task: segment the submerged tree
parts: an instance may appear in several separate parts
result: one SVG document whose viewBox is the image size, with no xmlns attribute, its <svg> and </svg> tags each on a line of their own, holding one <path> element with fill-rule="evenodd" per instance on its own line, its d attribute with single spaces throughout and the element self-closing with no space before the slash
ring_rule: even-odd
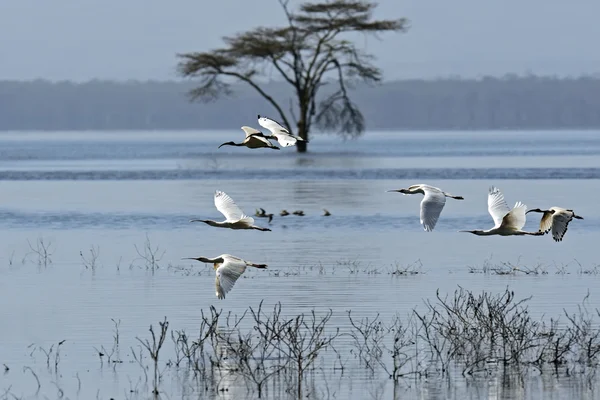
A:
<svg viewBox="0 0 600 400">
<path fill-rule="evenodd" d="M 224 39 L 225 47 L 208 52 L 180 53 L 179 72 L 184 77 L 200 78 L 200 85 L 190 92 L 191 98 L 207 101 L 216 99 L 220 94 L 231 95 L 230 81 L 244 82 L 253 88 L 274 107 L 283 123 L 290 131 L 307 140 L 309 132 L 313 124 L 326 131 L 336 130 L 341 134 L 352 136 L 360 135 L 364 130 L 364 120 L 360 111 L 350 98 L 348 88 L 356 82 L 375 83 L 382 79 L 382 71 L 372 63 L 374 57 L 358 48 L 347 36 L 352 33 L 375 34 L 390 31 L 404 31 L 408 25 L 406 19 L 384 20 L 373 20 L 372 12 L 378 4 L 364 0 L 328 0 L 302 3 L 298 12 L 291 12 L 288 7 L 288 0 L 279 0 L 287 19 L 287 27 L 260 27 Z M 277 101 L 265 91 L 260 82 L 268 67 L 272 67 L 281 75 L 282 79 L 293 87 L 295 102 L 290 107 L 290 114 L 298 130 L 294 132 L 288 116 Z M 327 84 L 335 85 L 334 89 L 328 90 L 317 104 L 317 95 L 320 89 Z M 297 141 L 297 149 L 300 153 L 306 151 L 306 142 Z"/>
</svg>

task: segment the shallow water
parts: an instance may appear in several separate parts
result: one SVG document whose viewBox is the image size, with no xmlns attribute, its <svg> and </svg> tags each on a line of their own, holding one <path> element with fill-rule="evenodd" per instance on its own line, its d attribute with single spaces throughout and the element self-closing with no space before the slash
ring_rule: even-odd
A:
<svg viewBox="0 0 600 400">
<path fill-rule="evenodd" d="M 0 293 L 2 329 L 0 335 L 0 361 L 10 368 L 0 379 L 0 387 L 24 397 L 34 395 L 37 385 L 27 366 L 36 371 L 42 384 L 39 396 L 57 397 L 59 386 L 69 398 L 147 397 L 151 393 L 138 382 L 145 376 L 128 349 L 137 344 L 136 336 L 147 337 L 148 326 L 168 317 L 171 329 L 195 330 L 210 305 L 238 315 L 262 302 L 269 309 L 279 301 L 287 315 L 332 309 L 332 326 L 348 329 L 347 309 L 359 317 L 405 315 L 439 292 L 450 293 L 460 286 L 470 290 L 500 292 L 509 287 L 520 298 L 531 296 L 530 313 L 539 318 L 562 315 L 562 309 L 575 310 L 589 290 L 589 308 L 600 307 L 597 274 L 581 274 L 597 265 L 600 234 L 596 195 L 600 190 L 600 137 L 594 132 L 471 132 L 369 133 L 359 140 L 342 142 L 334 137 L 314 136 L 307 154 L 299 155 L 292 149 L 273 150 L 215 147 L 241 134 L 233 132 L 0 133 Z M 522 385 L 506 384 L 502 377 L 437 379 L 404 383 L 397 389 L 384 377 L 370 378 L 358 367 L 343 377 L 326 368 L 314 376 L 312 398 L 534 398 L 594 396 L 582 379 L 532 376 Z M 572 208 L 586 219 L 572 221 L 563 242 L 557 244 L 548 237 L 477 237 L 457 230 L 491 228 L 492 221 L 487 211 L 487 190 L 491 184 L 501 188 L 510 206 L 520 200 L 530 208 L 557 206 Z M 256 217 L 256 224 L 272 228 L 271 232 L 226 230 L 188 222 L 190 218 L 221 219 L 212 201 L 216 189 L 225 191 L 250 215 L 259 206 L 276 215 L 271 223 Z M 180 260 L 184 257 L 215 256 L 225 252 L 270 265 L 267 271 L 249 270 L 222 302 L 214 296 L 214 273 L 204 265 Z M 405 196 L 385 191 L 424 182 L 465 197 L 465 201 L 448 200 L 434 232 L 424 232 L 418 219 L 420 196 Z M 199 398 L 182 371 L 167 369 L 161 388 L 169 398 Z M 113 345 L 113 318 L 118 320 L 123 362 L 113 368 L 101 363 L 94 348 Z M 541 265 L 545 275 L 470 273 L 486 263 L 509 263 L 523 270 Z M 46 357 L 41 350 L 63 340 L 58 374 L 46 371 Z M 247 397 L 246 385 L 236 381 L 227 384 L 228 392 L 207 393 L 208 398 Z M 146 240 L 159 258 L 157 270 L 151 272 L 142 256 Z M 409 276 L 391 275 L 396 265 L 415 265 L 420 273 Z M 278 216 L 281 209 L 305 211 L 306 216 Z M 174 355 L 170 337 L 165 345 L 164 362 Z M 537 219 L 529 214 L 526 230 L 535 230 Z M 98 253 L 95 269 L 90 267 L 91 249 Z M 45 263 L 38 253 L 43 247 L 50 245 Z M 333 214 L 328 217 L 321 216 L 323 207 Z"/>
</svg>

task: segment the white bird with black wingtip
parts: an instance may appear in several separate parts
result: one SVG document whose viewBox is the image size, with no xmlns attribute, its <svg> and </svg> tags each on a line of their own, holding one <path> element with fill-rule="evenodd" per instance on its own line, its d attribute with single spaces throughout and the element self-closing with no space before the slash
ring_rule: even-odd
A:
<svg viewBox="0 0 600 400">
<path fill-rule="evenodd" d="M 445 205 L 446 197 L 448 197 L 459 200 L 464 200 L 463 196 L 455 196 L 449 193 L 447 193 L 436 187 L 424 184 L 418 184 L 416 185 L 412 185 L 405 189 L 392 190 L 388 190 L 388 192 L 398 192 L 406 195 L 415 194 L 423 194 L 424 197 L 420 204 L 420 222 L 423 226 L 425 231 L 432 232 Z"/>
<path fill-rule="evenodd" d="M 493 186 L 489 188 L 488 199 L 488 211 L 495 223 L 494 227 L 487 230 L 462 230 L 458 232 L 468 232 L 480 236 L 500 235 L 502 236 L 525 235 L 539 236 L 544 234 L 541 232 L 528 232 L 522 230 L 526 222 L 526 205 L 518 200 L 512 210 L 508 206 L 501 191 L 497 188 Z"/>
<path fill-rule="evenodd" d="M 216 289 L 216 296 L 220 299 L 225 299 L 227 293 L 232 289 L 236 282 L 245 271 L 247 266 L 262 269 L 267 269 L 267 264 L 258 264 L 249 262 L 229 254 L 223 254 L 214 258 L 199 257 L 191 258 L 182 258 L 208 263 L 214 264 L 214 268 L 216 275 L 215 283 Z"/>
<path fill-rule="evenodd" d="M 219 211 L 225 216 L 226 220 L 221 222 L 210 220 L 193 219 L 189 222 L 203 222 L 214 227 L 228 228 L 236 230 L 243 229 L 253 229 L 263 231 L 271 231 L 271 229 L 259 227 L 254 225 L 254 218 L 251 217 L 245 214 L 233 200 L 233 199 L 224 192 L 220 191 L 216 191 L 214 197 L 214 202 L 217 209 Z"/>
<path fill-rule="evenodd" d="M 534 212 L 543 213 L 540 223 L 539 232 L 543 232 L 545 234 L 552 230 L 552 236 L 555 242 L 559 242 L 563 240 L 563 238 L 567 231 L 569 223 L 571 222 L 573 218 L 578 219 L 583 219 L 583 217 L 575 214 L 573 210 L 561 208 L 562 207 L 551 207 L 549 210 L 543 210 L 538 208 L 527 211 L 527 213 Z"/>
<path fill-rule="evenodd" d="M 272 135 L 268 136 L 264 136 L 268 139 L 273 139 L 277 140 L 279 144 L 283 147 L 287 147 L 295 145 L 297 141 L 304 141 L 308 143 L 308 141 L 298 136 L 290 134 L 289 130 L 276 121 L 267 117 L 258 115 L 258 122 L 260 126 L 270 131 Z"/>
<path fill-rule="evenodd" d="M 239 143 L 236 143 L 232 141 L 226 142 L 220 145 L 219 148 L 226 145 L 233 146 L 243 146 L 251 149 L 264 148 L 269 148 L 279 150 L 280 148 L 274 145 L 264 136 L 262 132 L 254 128 L 247 126 L 242 126 L 241 128 L 245 133 L 245 140 Z"/>
</svg>

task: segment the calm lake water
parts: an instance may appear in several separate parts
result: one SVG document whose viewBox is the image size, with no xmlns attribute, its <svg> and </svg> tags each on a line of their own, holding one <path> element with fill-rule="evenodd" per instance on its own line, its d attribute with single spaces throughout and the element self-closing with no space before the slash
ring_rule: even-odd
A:
<svg viewBox="0 0 600 400">
<path fill-rule="evenodd" d="M 225 141 L 241 139 L 241 130 L 209 132 L 144 132 L 0 133 L 0 296 L 0 364 L 8 368 L 0 378 L 0 389 L 25 398 L 35 398 L 37 385 L 30 367 L 40 379 L 39 397 L 98 398 L 150 398 L 150 389 L 141 387 L 144 372 L 128 351 L 166 316 L 172 329 L 195 331 L 210 306 L 239 315 L 262 302 L 269 310 L 279 301 L 286 315 L 333 310 L 330 326 L 348 329 L 347 309 L 358 317 L 406 315 L 439 292 L 452 294 L 459 286 L 476 292 L 513 290 L 518 298 L 532 297 L 529 311 L 539 319 L 575 310 L 589 290 L 589 308 L 600 307 L 600 275 L 579 273 L 599 265 L 600 219 L 597 196 L 600 191 L 600 135 L 596 132 L 371 132 L 352 142 L 329 136 L 313 136 L 306 155 L 289 148 L 280 150 L 216 147 Z M 309 398 L 573 398 L 597 396 L 597 388 L 572 377 L 531 376 L 523 385 L 503 385 L 501 378 L 407 381 L 395 390 L 385 375 L 368 376 L 358 366 L 342 376 L 325 367 L 313 376 L 314 386 Z M 549 237 L 477 237 L 457 229 L 488 229 L 494 224 L 487 211 L 487 191 L 492 184 L 501 189 L 510 207 L 520 200 L 530 208 L 560 206 L 573 209 L 586 219 L 572 221 L 563 242 L 557 244 Z M 212 203 L 215 189 L 227 192 L 247 214 L 260 207 L 275 215 L 272 222 L 256 217 L 257 225 L 271 227 L 271 232 L 226 230 L 188 222 L 190 218 L 223 219 Z M 182 257 L 215 256 L 226 252 L 254 262 L 268 264 L 268 271 L 248 270 L 224 301 L 214 297 L 214 273 L 204 264 L 182 261 Z M 385 191 L 424 182 L 465 198 L 464 202 L 448 199 L 434 232 L 423 232 L 418 215 L 421 198 Z M 241 382 L 223 383 L 228 392 L 196 393 L 182 372 L 169 367 L 160 386 L 165 398 L 256 398 Z M 118 320 L 122 363 L 112 367 L 100 363 L 96 348 L 113 346 L 113 320 Z M 469 273 L 487 264 L 514 264 L 523 269 L 541 266 L 544 275 Z M 62 341 L 58 372 L 48 371 L 43 350 Z M 158 270 L 150 271 L 141 256 L 147 243 L 156 254 Z M 420 273 L 406 277 L 389 274 L 397 266 L 414 265 Z M 170 336 L 161 355 L 161 367 L 174 353 Z M 536 231 L 540 214 L 529 214 L 526 229 Z M 281 210 L 304 210 L 305 216 L 278 216 Z M 47 259 L 39 255 L 45 246 L 48 250 Z M 91 269 L 91 251 L 98 255 Z M 333 215 L 322 216 L 324 208 Z"/>
</svg>

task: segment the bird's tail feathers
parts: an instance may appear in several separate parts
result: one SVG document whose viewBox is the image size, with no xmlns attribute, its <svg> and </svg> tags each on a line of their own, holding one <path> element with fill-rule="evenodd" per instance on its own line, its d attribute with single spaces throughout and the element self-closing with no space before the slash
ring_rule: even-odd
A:
<svg viewBox="0 0 600 400">
<path fill-rule="evenodd" d="M 446 192 L 443 192 L 446 197 L 448 197 L 459 200 L 464 200 L 464 197 L 462 196 L 456 196 Z"/>
</svg>

